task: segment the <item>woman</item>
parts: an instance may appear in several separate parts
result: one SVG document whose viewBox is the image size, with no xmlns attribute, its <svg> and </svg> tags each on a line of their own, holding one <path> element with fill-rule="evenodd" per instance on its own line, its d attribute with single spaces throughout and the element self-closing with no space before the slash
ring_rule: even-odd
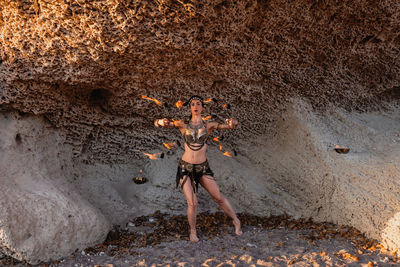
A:
<svg viewBox="0 0 400 267">
<path fill-rule="evenodd" d="M 203 99 L 199 96 L 192 96 L 184 105 L 190 104 L 191 118 L 187 124 L 181 120 L 171 122 L 165 118 L 154 121 L 156 127 L 178 128 L 183 135 L 185 151 L 179 163 L 177 175 L 177 184 L 181 186 L 187 201 L 188 206 L 187 211 L 187 215 L 190 228 L 190 241 L 195 242 L 199 241 L 196 232 L 196 212 L 198 201 L 195 193 L 199 183 L 204 187 L 214 200 L 232 219 L 236 235 L 242 235 L 241 224 L 228 200 L 222 195 L 213 177 L 213 173 L 208 164 L 206 157 L 206 152 L 207 146 L 206 142 L 208 137 L 213 130 L 220 129 L 233 129 L 237 127 L 238 121 L 234 119 L 227 119 L 225 124 L 220 124 L 216 122 L 205 122 L 201 116 L 203 109 Z"/>
</svg>

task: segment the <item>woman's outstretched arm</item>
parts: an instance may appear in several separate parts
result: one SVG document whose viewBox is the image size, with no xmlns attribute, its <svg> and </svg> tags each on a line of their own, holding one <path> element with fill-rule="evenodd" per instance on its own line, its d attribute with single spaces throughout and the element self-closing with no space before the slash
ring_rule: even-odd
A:
<svg viewBox="0 0 400 267">
<path fill-rule="evenodd" d="M 233 129 L 237 128 L 238 124 L 238 121 L 235 119 L 231 118 L 229 119 L 225 119 L 226 123 L 220 124 L 222 123 L 214 122 L 210 122 L 209 125 L 209 130 L 210 132 L 217 129 Z"/>
<path fill-rule="evenodd" d="M 170 128 L 176 128 L 174 127 L 180 128 L 184 126 L 184 124 L 182 120 L 171 121 L 166 118 L 162 118 L 164 119 L 158 119 L 154 121 L 154 125 L 157 127 Z"/>
</svg>

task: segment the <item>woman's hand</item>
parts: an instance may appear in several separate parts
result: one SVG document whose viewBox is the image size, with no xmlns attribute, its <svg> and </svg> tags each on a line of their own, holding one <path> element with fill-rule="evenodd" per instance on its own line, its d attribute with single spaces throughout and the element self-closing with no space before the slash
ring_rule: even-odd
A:
<svg viewBox="0 0 400 267">
<path fill-rule="evenodd" d="M 155 120 L 154 125 L 157 127 L 169 127 L 171 126 L 171 122 L 166 118 L 161 119 Z"/>
<path fill-rule="evenodd" d="M 234 129 L 237 128 L 238 124 L 238 121 L 236 119 L 230 118 L 231 119 L 226 119 L 226 122 L 230 129 Z"/>
</svg>

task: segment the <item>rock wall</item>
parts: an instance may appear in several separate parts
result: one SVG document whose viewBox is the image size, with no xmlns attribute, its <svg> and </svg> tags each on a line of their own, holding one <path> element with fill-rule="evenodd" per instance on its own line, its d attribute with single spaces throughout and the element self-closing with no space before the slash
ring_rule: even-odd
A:
<svg viewBox="0 0 400 267">
<path fill-rule="evenodd" d="M 179 110 L 174 105 L 177 101 L 186 99 L 194 93 L 220 101 L 209 105 L 207 115 L 218 115 L 218 120 L 235 115 L 241 122 L 243 127 L 235 134 L 244 137 L 265 132 L 269 122 L 274 121 L 290 97 L 299 95 L 307 98 L 316 106 L 322 108 L 330 101 L 349 108 L 363 109 L 385 98 L 398 98 L 400 85 L 399 35 L 400 23 L 400 4 L 392 0 L 368 2 L 362 0 L 337 2 L 325 1 L 254 0 L 240 1 L 113 1 L 65 1 L 59 2 L 40 0 L 2 1 L 0 3 L 0 49 L 1 61 L 0 68 L 1 104 L 8 108 L 46 116 L 54 126 L 65 128 L 76 157 L 85 157 L 88 162 L 114 162 L 125 163 L 143 156 L 138 150 L 154 148 L 163 141 L 175 138 L 163 132 L 154 132 L 151 121 L 159 117 L 175 118 L 188 115 L 186 110 Z M 141 94 L 158 99 L 165 105 L 158 106 L 152 102 L 142 99 Z M 234 145 L 232 135 L 226 135 L 228 143 Z M 231 109 L 223 109 L 222 104 L 230 104 Z"/>
<path fill-rule="evenodd" d="M 350 112 L 331 106 L 327 108 L 328 112 L 321 114 L 315 113 L 308 104 L 296 102 L 277 124 L 273 134 L 259 139 L 254 148 L 242 154 L 250 159 L 269 179 L 262 188 L 271 188 L 277 201 L 272 205 L 295 217 L 311 217 L 315 220 L 332 222 L 344 225 L 351 225 L 365 233 L 368 237 L 376 239 L 390 249 L 397 250 L 399 246 L 399 216 L 400 206 L 398 200 L 400 196 L 400 185 L 397 178 L 400 168 L 398 161 L 400 157 L 400 129 L 399 125 L 400 117 L 398 105 L 372 112 Z M 339 154 L 334 149 L 337 144 L 351 149 L 348 154 Z M 256 184 L 263 184 L 257 180 Z"/>
</svg>

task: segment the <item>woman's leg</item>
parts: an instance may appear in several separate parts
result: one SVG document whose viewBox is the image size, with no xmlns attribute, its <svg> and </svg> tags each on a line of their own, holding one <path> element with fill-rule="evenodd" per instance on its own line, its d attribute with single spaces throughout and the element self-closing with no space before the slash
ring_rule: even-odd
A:
<svg viewBox="0 0 400 267">
<path fill-rule="evenodd" d="M 191 242 L 198 242 L 199 240 L 196 233 L 196 213 L 198 201 L 192 187 L 190 178 L 188 176 L 185 183 L 182 187 L 182 183 L 185 179 L 185 177 L 179 181 L 181 185 L 188 204 L 187 211 L 187 216 L 190 228 L 190 233 L 189 237 Z"/>
<path fill-rule="evenodd" d="M 234 226 L 235 226 L 235 233 L 238 235 L 242 235 L 240 220 L 237 217 L 232 207 L 229 202 L 221 193 L 217 184 L 214 179 L 210 176 L 205 175 L 201 178 L 200 183 L 208 192 L 217 204 L 225 211 L 228 216 L 232 218 Z"/>
</svg>

